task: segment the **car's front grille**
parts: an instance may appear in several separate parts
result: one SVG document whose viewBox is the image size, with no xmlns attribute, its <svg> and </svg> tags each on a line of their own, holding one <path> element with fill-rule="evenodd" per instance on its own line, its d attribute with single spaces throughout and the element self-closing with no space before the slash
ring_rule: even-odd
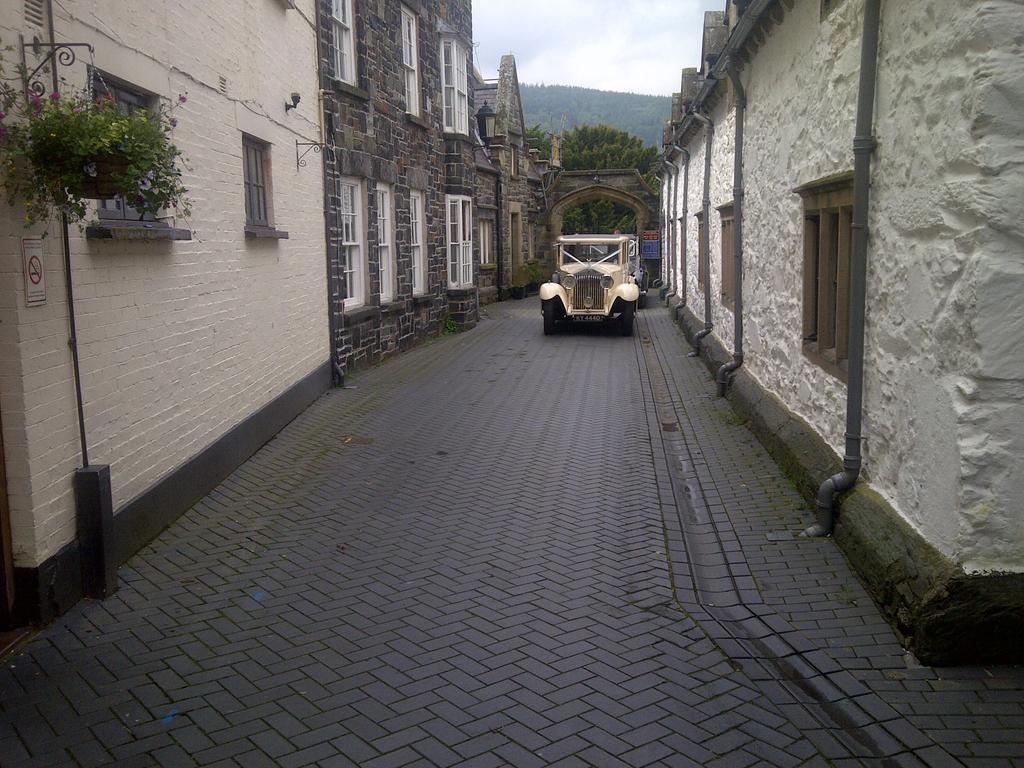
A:
<svg viewBox="0 0 1024 768">
<path fill-rule="evenodd" d="M 572 297 L 573 311 L 604 311 L 604 290 L 601 286 L 601 273 L 583 273 L 577 275 Z"/>
</svg>

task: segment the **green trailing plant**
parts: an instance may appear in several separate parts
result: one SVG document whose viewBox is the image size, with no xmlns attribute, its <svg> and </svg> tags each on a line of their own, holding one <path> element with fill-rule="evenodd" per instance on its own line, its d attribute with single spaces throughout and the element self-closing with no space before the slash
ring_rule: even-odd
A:
<svg viewBox="0 0 1024 768">
<path fill-rule="evenodd" d="M 442 335 L 453 335 L 459 333 L 461 330 L 457 322 L 451 314 L 445 315 L 445 317 L 442 329 Z"/>
<path fill-rule="evenodd" d="M 124 195 L 125 203 L 139 211 L 142 217 L 174 209 L 187 218 L 191 205 L 181 177 L 182 154 L 171 139 L 176 120 L 172 115 L 173 108 L 163 104 L 154 110 L 121 111 L 110 95 L 96 96 L 89 91 L 54 92 L 46 96 L 29 92 L 4 79 L 3 62 L 0 58 L 0 167 L 9 203 L 25 202 L 26 225 L 47 221 L 55 211 L 63 212 L 71 222 L 80 222 L 89 214 L 88 200 Z M 19 67 L 20 80 L 24 79 L 24 69 Z M 184 103 L 187 97 L 182 94 L 177 103 Z"/>
</svg>

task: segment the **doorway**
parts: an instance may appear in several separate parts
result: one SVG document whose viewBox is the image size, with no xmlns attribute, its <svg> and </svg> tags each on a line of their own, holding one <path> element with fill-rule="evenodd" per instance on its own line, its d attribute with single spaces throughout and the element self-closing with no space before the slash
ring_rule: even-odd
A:
<svg viewBox="0 0 1024 768">
<path fill-rule="evenodd" d="M 511 262 L 513 273 L 513 279 L 516 280 L 518 269 L 523 264 L 522 251 L 522 217 L 520 212 L 512 212 L 510 215 L 510 240 Z"/>
</svg>

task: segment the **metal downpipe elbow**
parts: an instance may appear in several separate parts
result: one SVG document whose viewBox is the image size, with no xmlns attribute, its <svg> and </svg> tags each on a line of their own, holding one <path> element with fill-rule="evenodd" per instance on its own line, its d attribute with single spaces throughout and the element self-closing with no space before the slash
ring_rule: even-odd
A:
<svg viewBox="0 0 1024 768">
<path fill-rule="evenodd" d="M 702 340 L 712 332 L 712 327 L 706 326 L 695 335 L 693 343 L 693 351 L 687 356 L 694 357 L 698 357 L 700 353 Z"/>
<path fill-rule="evenodd" d="M 853 487 L 859 475 L 859 465 L 855 468 L 849 467 L 825 480 L 820 486 L 816 498 L 816 505 L 817 521 L 801 533 L 801 537 L 826 537 L 832 535 L 835 527 L 836 516 L 835 511 L 835 498 L 837 494 L 844 492 Z"/>
<path fill-rule="evenodd" d="M 724 364 L 718 369 L 716 377 L 717 389 L 717 393 L 719 397 L 724 397 L 733 372 L 742 366 L 743 362 L 743 354 L 735 354 L 730 362 Z"/>
</svg>

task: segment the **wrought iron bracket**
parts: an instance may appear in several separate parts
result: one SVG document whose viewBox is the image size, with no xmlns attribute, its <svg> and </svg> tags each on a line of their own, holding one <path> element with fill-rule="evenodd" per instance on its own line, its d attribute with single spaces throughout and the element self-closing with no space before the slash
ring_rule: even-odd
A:
<svg viewBox="0 0 1024 768">
<path fill-rule="evenodd" d="M 317 142 L 301 142 L 296 139 L 296 164 L 297 170 L 307 165 L 306 156 L 311 151 L 318 154 L 327 149 L 329 159 L 333 162 L 334 158 L 333 148 L 325 143 Z"/>
<path fill-rule="evenodd" d="M 46 93 L 48 87 L 40 80 L 35 78 L 48 63 L 54 66 L 71 67 L 77 59 L 76 49 L 81 48 L 87 49 L 91 60 L 94 50 L 93 46 L 88 43 L 49 43 L 41 41 L 38 37 L 34 37 L 31 43 L 22 43 L 22 49 L 23 61 L 29 49 L 36 57 L 43 56 L 42 60 L 31 72 L 27 72 L 27 63 L 26 67 L 25 84 L 27 92 L 40 96 Z"/>
</svg>

